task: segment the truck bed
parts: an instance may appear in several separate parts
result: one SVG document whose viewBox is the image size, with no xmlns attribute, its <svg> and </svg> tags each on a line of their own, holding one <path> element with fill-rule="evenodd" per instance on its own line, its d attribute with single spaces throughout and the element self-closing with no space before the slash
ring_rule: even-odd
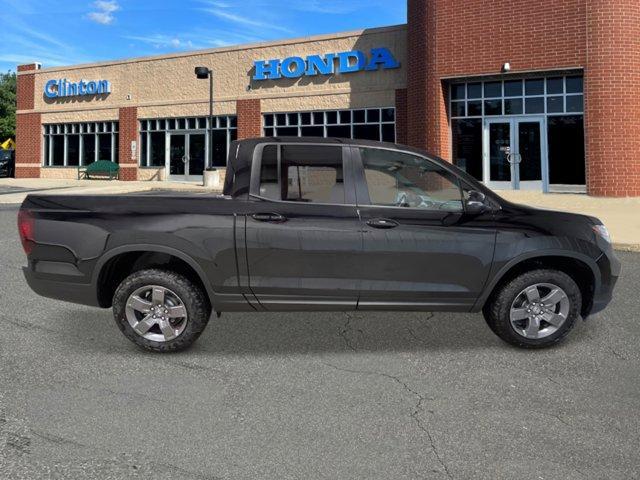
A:
<svg viewBox="0 0 640 480">
<path fill-rule="evenodd" d="M 165 252 L 175 256 L 190 257 L 206 277 L 211 279 L 216 291 L 237 290 L 238 284 L 235 241 L 238 216 L 244 213 L 246 201 L 226 198 L 215 194 L 202 194 L 194 192 L 154 192 L 149 193 L 108 196 L 94 195 L 28 195 L 21 208 L 33 217 L 33 248 L 25 274 L 37 291 L 37 280 L 67 285 L 67 300 L 92 305 L 103 306 L 95 294 L 95 285 L 100 280 L 97 276 L 103 264 L 123 249 L 130 250 Z M 40 293 L 47 296 L 47 292 L 40 289 Z"/>
</svg>

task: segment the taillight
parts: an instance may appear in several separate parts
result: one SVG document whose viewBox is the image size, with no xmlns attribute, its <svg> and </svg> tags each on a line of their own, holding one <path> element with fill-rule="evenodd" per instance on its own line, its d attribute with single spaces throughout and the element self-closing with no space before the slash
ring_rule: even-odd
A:
<svg viewBox="0 0 640 480">
<path fill-rule="evenodd" d="M 31 210 L 21 209 L 18 214 L 18 228 L 21 241 L 24 250 L 27 255 L 31 254 L 34 244 L 33 236 L 34 230 L 34 219 Z"/>
</svg>

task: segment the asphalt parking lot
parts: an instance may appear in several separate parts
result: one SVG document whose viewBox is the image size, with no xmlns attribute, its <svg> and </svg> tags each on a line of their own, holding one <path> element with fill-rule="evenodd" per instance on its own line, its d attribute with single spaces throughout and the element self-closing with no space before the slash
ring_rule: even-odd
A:
<svg viewBox="0 0 640 480">
<path fill-rule="evenodd" d="M 363 479 L 625 479 L 640 478 L 640 295 L 640 254 L 620 253 L 624 270 L 611 308 L 578 325 L 565 344 L 546 351 L 521 351 L 508 346 L 492 334 L 480 316 L 467 314 L 226 314 L 213 320 L 192 351 L 163 357 L 139 351 L 120 334 L 109 312 L 36 297 L 27 287 L 20 272 L 24 259 L 15 228 L 16 208 L 2 207 L 0 211 L 0 478 Z"/>
</svg>

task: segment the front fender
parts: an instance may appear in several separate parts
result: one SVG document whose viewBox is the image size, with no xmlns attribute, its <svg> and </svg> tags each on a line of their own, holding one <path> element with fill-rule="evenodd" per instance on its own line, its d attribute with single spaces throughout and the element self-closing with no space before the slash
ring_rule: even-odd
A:
<svg viewBox="0 0 640 480">
<path fill-rule="evenodd" d="M 475 303 L 471 311 L 475 312 L 480 311 L 495 288 L 504 277 L 515 267 L 525 261 L 536 258 L 551 257 L 559 257 L 570 258 L 581 262 L 588 266 L 594 275 L 595 282 L 594 287 L 597 292 L 599 289 L 602 281 L 600 271 L 595 260 L 587 255 L 579 252 L 569 250 L 557 249 L 548 249 L 544 250 L 539 250 L 531 251 L 521 254 L 505 263 L 499 266 L 495 266 L 495 270 L 490 275 L 490 279 L 486 285 L 482 293 Z"/>
</svg>

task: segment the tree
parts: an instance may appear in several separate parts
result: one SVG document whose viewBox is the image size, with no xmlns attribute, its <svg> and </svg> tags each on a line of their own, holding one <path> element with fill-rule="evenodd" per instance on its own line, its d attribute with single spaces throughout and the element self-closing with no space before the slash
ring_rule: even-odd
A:
<svg viewBox="0 0 640 480">
<path fill-rule="evenodd" d="M 15 138 L 16 102 L 16 76 L 15 72 L 9 72 L 5 74 L 0 74 L 0 143 L 9 138 Z"/>
</svg>

